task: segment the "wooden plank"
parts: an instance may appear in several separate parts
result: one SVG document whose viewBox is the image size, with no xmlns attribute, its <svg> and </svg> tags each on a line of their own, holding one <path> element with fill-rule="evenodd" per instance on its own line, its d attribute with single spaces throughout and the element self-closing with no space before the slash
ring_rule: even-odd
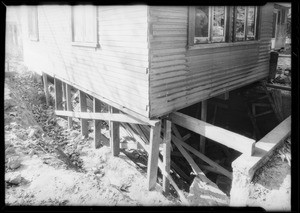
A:
<svg viewBox="0 0 300 213">
<path fill-rule="evenodd" d="M 101 122 L 103 121 L 99 120 L 94 120 L 94 145 L 95 149 L 100 148 L 101 146 Z M 101 112 L 101 103 L 98 99 L 94 98 L 93 99 L 93 109 L 94 113 Z"/>
<path fill-rule="evenodd" d="M 189 205 L 189 202 L 188 201 L 181 190 L 180 190 L 175 182 L 171 176 L 171 175 L 166 172 L 163 167 L 163 164 L 159 158 L 158 160 L 158 166 L 161 171 L 161 172 L 163 175 L 164 176 L 168 179 L 178 194 L 182 203 L 186 205 Z"/>
<path fill-rule="evenodd" d="M 80 91 L 79 92 L 79 98 L 80 110 L 81 112 L 85 112 L 87 111 L 86 98 L 86 94 L 84 92 Z M 87 138 L 88 136 L 88 126 L 87 119 L 83 118 L 81 118 L 81 134 L 85 137 Z"/>
<path fill-rule="evenodd" d="M 67 111 L 72 111 L 72 102 L 71 87 L 70 85 L 66 83 L 66 105 Z M 71 129 L 72 127 L 72 117 L 68 117 L 68 128 Z"/>
<path fill-rule="evenodd" d="M 145 125 L 148 123 L 145 123 L 126 114 L 114 113 L 113 114 L 109 113 L 98 113 L 82 112 L 78 112 L 66 111 L 56 110 L 55 113 L 60 116 L 67 116 L 80 118 L 84 119 L 95 120 L 103 120 L 121 122 L 130 123 L 141 124 Z"/>
<path fill-rule="evenodd" d="M 110 126 L 109 124 L 110 132 L 110 145 L 113 157 L 114 156 L 118 156 L 120 151 L 120 134 L 119 130 L 120 126 L 119 122 L 114 121 L 110 121 Z M 110 112 L 113 113 L 117 113 L 118 111 L 118 110 L 112 107 L 110 107 Z"/>
<path fill-rule="evenodd" d="M 291 87 L 284 86 L 276 84 L 271 84 L 267 83 L 266 86 L 269 87 L 273 88 L 278 89 L 289 91 L 291 91 Z"/>
<path fill-rule="evenodd" d="M 49 106 L 49 98 L 48 83 L 47 74 L 43 72 L 42 77 L 43 77 L 43 81 L 44 91 L 46 99 L 46 105 Z"/>
<path fill-rule="evenodd" d="M 171 155 L 171 122 L 168 120 L 165 119 L 163 120 L 164 124 L 164 136 L 163 143 L 164 141 L 163 152 L 163 162 L 166 173 L 170 174 Z M 169 192 L 169 182 L 165 175 L 164 177 L 163 175 L 163 190 L 167 195 Z"/>
<path fill-rule="evenodd" d="M 181 140 L 175 136 L 173 134 L 172 136 L 172 141 L 175 141 L 182 146 L 192 153 L 196 156 L 198 157 L 210 165 L 222 174 L 232 179 L 232 174 L 227 170 L 216 163 L 192 147 L 185 143 Z"/>
<path fill-rule="evenodd" d="M 207 100 L 205 100 L 201 102 L 201 119 L 202 121 L 206 121 L 207 117 Z M 199 149 L 201 153 L 205 154 L 205 145 L 206 141 L 204 140 L 206 140 L 204 136 L 200 136 L 200 149 Z"/>
<path fill-rule="evenodd" d="M 156 126 L 151 126 L 150 133 L 150 140 L 148 156 L 147 175 L 148 189 L 151 190 L 155 188 L 157 179 L 158 158 L 159 156 L 159 141 L 161 128 L 161 124 L 160 122 L 155 125 Z"/>
<path fill-rule="evenodd" d="M 178 143 L 178 141 L 176 137 L 172 136 L 172 142 L 174 143 L 181 153 L 189 163 L 193 170 L 196 176 L 198 176 L 202 181 L 206 181 L 207 179 L 207 178 L 203 172 L 198 166 L 192 158 L 187 152 L 187 151 L 184 150 L 180 143 Z"/>
<path fill-rule="evenodd" d="M 55 109 L 58 110 L 63 110 L 62 101 L 63 101 L 62 98 L 62 83 L 59 79 L 55 78 L 54 78 L 55 94 Z"/>
<path fill-rule="evenodd" d="M 208 138 L 229 147 L 235 149 L 240 152 L 245 153 L 251 156 L 253 152 L 253 149 L 255 142 L 254 140 L 233 132 L 227 130 L 210 124 L 181 113 L 177 112 L 170 114 L 171 121 L 178 125 L 182 126 L 190 130 Z"/>
</svg>

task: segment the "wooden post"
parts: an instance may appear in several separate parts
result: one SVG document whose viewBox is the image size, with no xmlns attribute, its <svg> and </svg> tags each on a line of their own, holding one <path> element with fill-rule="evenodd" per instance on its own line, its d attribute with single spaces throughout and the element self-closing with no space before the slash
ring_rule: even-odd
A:
<svg viewBox="0 0 300 213">
<path fill-rule="evenodd" d="M 202 101 L 201 108 L 201 119 L 202 121 L 206 121 L 207 119 L 207 100 L 203 100 L 205 101 Z M 200 149 L 199 149 L 201 153 L 205 154 L 205 137 L 200 135 Z"/>
<path fill-rule="evenodd" d="M 86 112 L 87 110 L 86 100 L 86 96 L 84 92 L 80 91 L 79 94 L 80 110 L 82 112 Z M 88 137 L 88 126 L 87 119 L 81 119 L 81 133 L 84 137 Z"/>
<path fill-rule="evenodd" d="M 165 119 L 164 122 L 164 138 L 163 157 L 163 167 L 168 175 L 169 174 L 170 174 L 171 155 L 171 125 L 172 125 L 170 121 Z M 163 175 L 163 190 L 167 195 L 169 192 L 169 181 L 165 175 Z"/>
<path fill-rule="evenodd" d="M 147 175 L 148 186 L 148 190 L 150 190 L 154 189 L 156 185 L 157 175 L 158 164 L 159 150 L 159 142 L 161 127 L 161 123 L 159 122 L 160 123 L 156 123 L 155 126 L 151 126 L 150 133 L 149 149 L 148 156 Z"/>
<path fill-rule="evenodd" d="M 118 156 L 120 151 L 120 144 L 119 127 L 119 122 L 116 122 L 110 121 L 110 126 L 109 124 L 110 132 L 110 144 L 113 156 Z M 112 107 L 110 107 L 110 112 L 113 113 L 117 113 L 118 111 L 118 110 Z"/>
<path fill-rule="evenodd" d="M 55 109 L 57 110 L 61 110 L 63 109 L 62 104 L 62 82 L 58 79 L 54 78 L 55 90 Z"/>
<path fill-rule="evenodd" d="M 70 85 L 66 83 L 66 89 L 65 87 L 66 93 L 66 105 L 67 111 L 72 111 L 71 95 L 71 87 Z M 71 129 L 72 127 L 72 117 L 68 117 L 68 128 Z"/>
<path fill-rule="evenodd" d="M 100 148 L 101 144 L 101 120 L 94 120 L 94 143 L 95 149 Z M 94 98 L 93 99 L 93 111 L 96 112 L 101 112 L 101 103 L 98 99 Z"/>
<path fill-rule="evenodd" d="M 48 83 L 47 74 L 43 72 L 42 74 L 44 85 L 44 91 L 46 99 L 46 105 L 49 106 L 49 98 Z"/>
<path fill-rule="evenodd" d="M 62 101 L 63 109 L 66 110 L 67 110 L 66 103 L 66 83 L 62 82 Z"/>
</svg>

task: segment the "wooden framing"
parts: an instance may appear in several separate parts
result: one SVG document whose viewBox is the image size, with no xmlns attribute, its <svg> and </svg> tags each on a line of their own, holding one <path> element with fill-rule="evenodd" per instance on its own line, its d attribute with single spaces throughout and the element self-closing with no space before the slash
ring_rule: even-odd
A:
<svg viewBox="0 0 300 213">
<path fill-rule="evenodd" d="M 207 100 L 203 101 L 201 103 L 201 119 L 202 121 L 206 121 L 207 117 Z M 200 149 L 199 149 L 201 153 L 205 154 L 205 138 L 204 136 L 200 136 Z"/>
<path fill-rule="evenodd" d="M 232 179 L 232 175 L 231 172 L 230 172 L 213 161 L 207 157 L 206 156 L 195 149 L 182 141 L 178 138 L 176 136 L 172 135 L 172 140 L 176 142 L 180 145 L 182 146 L 205 162 L 207 163 L 214 168 L 214 172 L 217 172 L 222 174 L 226 176 L 231 179 Z"/>
<path fill-rule="evenodd" d="M 256 171 L 264 165 L 269 159 L 276 148 L 283 143 L 286 138 L 290 136 L 291 130 L 291 116 L 289 116 L 270 132 L 259 141 L 255 144 L 255 148 L 253 156 L 248 156 L 244 154 L 240 156 L 234 161 L 232 163 L 233 173 L 233 177 L 232 186 L 230 194 L 230 206 L 246 206 L 248 201 L 249 191 L 249 185 Z"/>
<path fill-rule="evenodd" d="M 110 121 L 109 123 L 110 131 L 110 146 L 112 151 L 112 155 L 114 156 L 118 156 L 120 151 L 120 143 L 119 126 L 119 122 L 114 121 Z M 110 112 L 113 113 L 117 113 L 118 111 L 118 110 L 112 107 L 110 107 Z"/>
<path fill-rule="evenodd" d="M 159 154 L 159 142 L 161 127 L 161 123 L 157 123 L 154 127 L 152 126 L 150 130 L 150 136 L 148 157 L 147 174 L 148 189 L 151 190 L 155 188 L 157 179 L 158 158 Z"/>
<path fill-rule="evenodd" d="M 60 116 L 66 116 L 75 117 L 83 119 L 98 120 L 103 120 L 119 122 L 132 123 L 146 125 L 146 124 L 138 120 L 137 120 L 126 114 L 116 113 L 100 113 L 80 112 L 66 111 L 60 110 L 56 110 L 55 113 Z"/>
<path fill-rule="evenodd" d="M 86 94 L 84 92 L 80 91 L 79 92 L 79 98 L 80 110 L 81 112 L 85 112 L 87 111 L 86 98 Z M 81 118 L 81 133 L 84 137 L 88 137 L 88 126 L 87 119 L 83 118 Z"/>
<path fill-rule="evenodd" d="M 100 148 L 101 144 L 101 120 L 98 120 L 94 119 L 94 147 L 97 148 L 95 149 Z M 94 113 L 101 112 L 101 103 L 98 99 L 94 98 L 93 99 L 93 109 Z"/>
<path fill-rule="evenodd" d="M 58 110 L 63 110 L 62 101 L 63 101 L 62 98 L 62 83 L 59 79 L 55 78 L 54 79 L 55 95 L 55 109 Z"/>
<path fill-rule="evenodd" d="M 49 98 L 48 83 L 47 74 L 43 72 L 42 74 L 43 80 L 44 91 L 46 100 L 46 105 L 49 106 Z"/>
<path fill-rule="evenodd" d="M 66 97 L 66 110 L 68 111 L 72 111 L 72 106 L 71 97 L 72 99 L 71 90 L 71 86 L 69 84 L 65 83 Z M 72 117 L 68 116 L 68 128 L 71 129 L 72 127 Z"/>
<path fill-rule="evenodd" d="M 164 141 L 163 154 L 163 162 L 166 173 L 170 174 L 171 155 L 171 122 L 168 120 L 164 119 L 164 138 L 163 143 Z M 166 176 L 163 176 L 163 190 L 167 195 L 169 192 L 169 182 Z"/>
<path fill-rule="evenodd" d="M 210 124 L 200 120 L 194 118 L 184 114 L 177 112 L 175 112 L 170 114 L 171 121 L 176 124 L 188 129 L 201 135 L 222 144 L 226 146 L 234 149 L 240 152 L 245 153 L 250 156 L 252 155 L 255 142 L 255 140 L 246 137 L 236 133 L 227 130 Z"/>
</svg>

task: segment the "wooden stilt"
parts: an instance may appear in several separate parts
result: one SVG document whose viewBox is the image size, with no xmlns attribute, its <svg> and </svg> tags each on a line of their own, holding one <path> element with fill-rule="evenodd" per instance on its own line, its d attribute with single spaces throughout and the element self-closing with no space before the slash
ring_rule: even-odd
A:
<svg viewBox="0 0 300 213">
<path fill-rule="evenodd" d="M 63 109 L 66 110 L 67 110 L 66 101 L 66 83 L 62 82 L 62 101 Z"/>
<path fill-rule="evenodd" d="M 120 126 L 119 122 L 115 122 L 111 121 L 109 127 L 110 125 L 110 144 L 113 156 L 118 156 L 120 151 L 120 143 L 119 126 Z M 119 111 L 111 106 L 110 111 L 112 113 L 116 113 Z"/>
<path fill-rule="evenodd" d="M 84 92 L 80 91 L 79 94 L 80 110 L 82 112 L 86 112 L 87 110 L 86 100 L 86 96 Z M 88 126 L 87 119 L 81 119 L 81 133 L 84 137 L 88 137 Z"/>
<path fill-rule="evenodd" d="M 57 110 L 61 110 L 63 109 L 62 104 L 62 82 L 58 79 L 55 78 L 54 80 L 55 88 L 55 109 Z"/>
<path fill-rule="evenodd" d="M 49 98 L 48 83 L 47 74 L 45 73 L 42 74 L 43 78 L 44 86 L 44 91 L 46 99 L 46 105 L 49 106 Z"/>
<path fill-rule="evenodd" d="M 207 117 L 207 100 L 203 100 L 205 101 L 202 101 L 201 108 L 201 119 L 202 121 L 206 121 Z M 199 149 L 201 153 L 205 154 L 205 141 L 206 143 L 205 139 L 206 140 L 204 136 L 200 136 L 200 149 Z"/>
<path fill-rule="evenodd" d="M 159 141 L 161 128 L 161 124 L 160 122 L 155 125 L 156 126 L 151 126 L 150 133 L 150 140 L 148 156 L 147 174 L 148 188 L 150 190 L 151 190 L 155 188 L 157 179 L 158 159 L 159 155 Z"/>
<path fill-rule="evenodd" d="M 171 155 L 171 123 L 170 121 L 165 119 L 164 122 L 164 138 L 163 157 L 163 162 L 166 173 L 170 174 Z M 166 176 L 163 176 L 163 190 L 167 195 L 169 192 L 169 181 Z"/>
<path fill-rule="evenodd" d="M 67 83 L 65 88 L 66 92 L 66 105 L 67 111 L 72 111 L 71 95 L 71 86 L 68 84 Z M 72 117 L 69 116 L 68 119 L 68 128 L 71 129 L 72 127 Z"/>
<path fill-rule="evenodd" d="M 99 120 L 94 120 L 94 147 L 97 148 L 95 149 L 100 148 L 101 144 L 101 122 L 103 121 Z M 98 99 L 94 98 L 93 99 L 93 111 L 96 112 L 101 112 L 101 103 Z"/>
</svg>

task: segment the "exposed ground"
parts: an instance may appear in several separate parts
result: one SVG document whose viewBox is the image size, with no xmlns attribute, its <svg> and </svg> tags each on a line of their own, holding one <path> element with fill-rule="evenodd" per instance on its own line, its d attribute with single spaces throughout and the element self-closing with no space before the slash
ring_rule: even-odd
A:
<svg viewBox="0 0 300 213">
<path fill-rule="evenodd" d="M 157 206 L 166 205 L 182 205 L 173 190 L 170 196 L 164 197 L 159 188 L 155 191 L 147 191 L 146 172 L 144 157 L 138 152 L 127 147 L 137 148 L 135 144 L 121 130 L 121 145 L 128 148 L 123 149 L 119 157 L 111 157 L 109 146 L 109 136 L 107 128 L 102 129 L 102 145 L 101 149 L 94 149 L 92 131 L 89 138 L 85 139 L 81 137 L 79 127 L 78 120 L 74 119 L 74 125 L 72 130 L 68 130 L 66 120 L 55 116 L 52 107 L 45 106 L 45 99 L 41 82 L 36 81 L 31 72 L 26 69 L 21 62 L 11 59 L 9 67 L 10 72 L 6 73 L 5 84 L 5 178 L 6 185 L 5 190 L 5 204 L 10 205 L 135 205 Z M 254 206 L 260 206 L 268 210 L 289 210 L 291 185 L 290 180 L 290 142 L 286 143 L 276 151 L 271 161 L 258 172 L 253 181 L 249 205 Z M 188 186 L 172 174 L 178 185 L 188 193 Z M 288 56 L 282 62 L 279 58 L 279 63 L 288 64 Z M 225 186 L 223 191 L 228 194 L 229 186 Z M 291 99 L 287 98 L 284 104 Z M 291 113 L 288 109 L 286 114 Z"/>
</svg>

